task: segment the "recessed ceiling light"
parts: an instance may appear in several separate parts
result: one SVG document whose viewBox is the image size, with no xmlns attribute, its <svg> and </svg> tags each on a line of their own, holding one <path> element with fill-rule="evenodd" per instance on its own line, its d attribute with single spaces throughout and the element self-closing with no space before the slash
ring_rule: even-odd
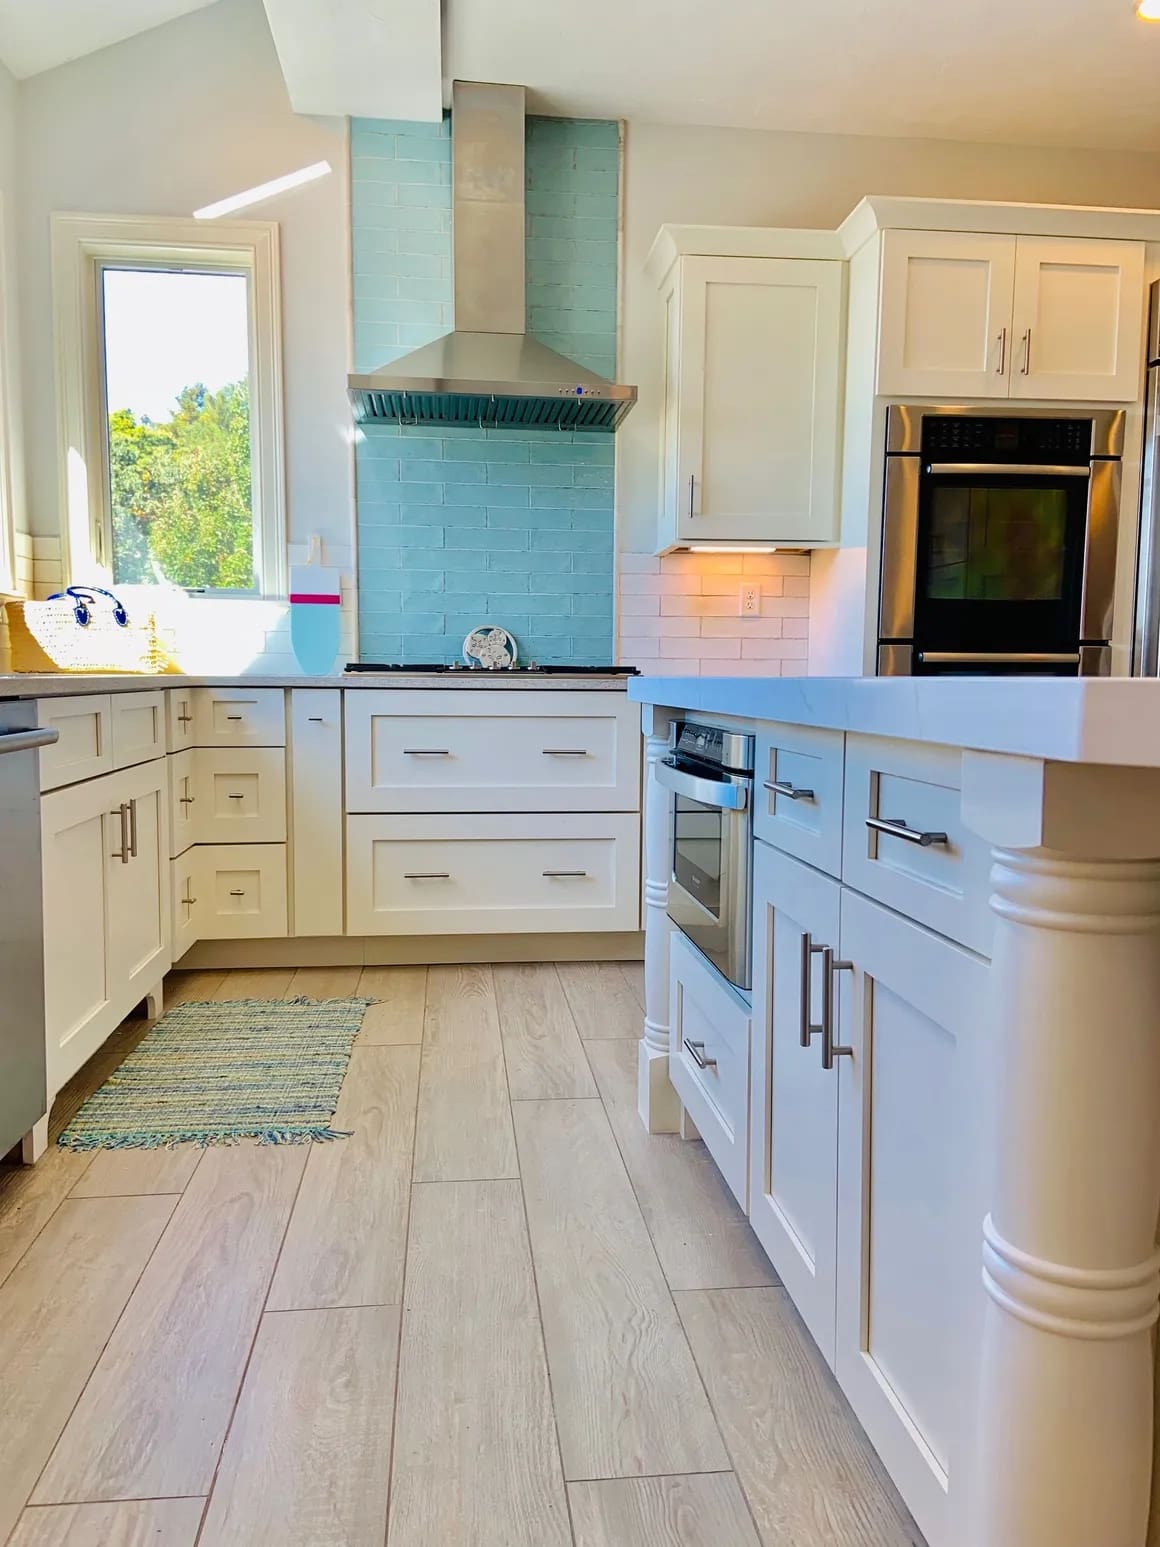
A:
<svg viewBox="0 0 1160 1547">
<path fill-rule="evenodd" d="M 193 211 L 196 219 L 215 219 L 235 212 L 328 175 L 332 170 L 328 161 L 321 161 Z"/>
<path fill-rule="evenodd" d="M 1140 19 L 1147 21 L 1160 21 L 1160 0 L 1136 0 L 1135 6 L 1136 14 Z"/>
<path fill-rule="evenodd" d="M 694 542 L 683 546 L 680 551 L 695 553 L 724 553 L 735 554 L 758 553 L 777 553 L 778 546 L 749 543 L 717 544 Z"/>
</svg>

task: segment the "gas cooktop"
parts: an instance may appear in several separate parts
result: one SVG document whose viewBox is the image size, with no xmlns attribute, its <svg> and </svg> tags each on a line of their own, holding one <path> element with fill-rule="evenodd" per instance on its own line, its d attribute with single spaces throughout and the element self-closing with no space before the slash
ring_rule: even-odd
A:
<svg viewBox="0 0 1160 1547">
<path fill-rule="evenodd" d="M 503 668 L 488 668 L 477 665 L 469 666 L 464 663 L 387 663 L 353 662 L 346 665 L 345 672 L 353 674 L 359 673 L 368 674 L 397 673 L 466 675 L 498 674 L 534 675 L 591 675 L 628 676 L 639 674 L 638 668 L 630 666 L 556 665 L 518 664 Z"/>
</svg>

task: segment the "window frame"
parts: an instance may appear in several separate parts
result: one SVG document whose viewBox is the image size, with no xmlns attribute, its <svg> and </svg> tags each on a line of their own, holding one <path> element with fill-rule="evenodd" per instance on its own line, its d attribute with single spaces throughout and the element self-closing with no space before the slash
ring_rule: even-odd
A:
<svg viewBox="0 0 1160 1547">
<path fill-rule="evenodd" d="M 88 579 L 87 569 L 104 585 L 112 585 L 113 559 L 103 321 L 103 273 L 108 268 L 228 270 L 247 273 L 251 364 L 251 500 L 254 528 L 255 586 L 251 589 L 189 590 L 191 596 L 252 599 L 286 595 L 287 573 L 279 226 L 272 222 L 205 222 L 183 218 L 65 215 L 52 216 L 52 265 L 59 436 L 61 524 L 63 572 L 74 579 Z"/>
</svg>

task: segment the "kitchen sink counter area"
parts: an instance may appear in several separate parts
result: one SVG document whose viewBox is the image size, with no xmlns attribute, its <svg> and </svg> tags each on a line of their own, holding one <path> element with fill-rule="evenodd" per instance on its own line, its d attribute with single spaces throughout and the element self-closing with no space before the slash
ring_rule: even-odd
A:
<svg viewBox="0 0 1160 1547">
<path fill-rule="evenodd" d="M 645 729 L 646 1023 L 640 1050 L 639 1113 L 651 1131 L 699 1130 L 931 1547 L 1073 1547 L 1145 1541 L 1153 1472 L 1154 1327 L 1160 1308 L 1160 1022 L 1160 682 L 1122 679 L 654 679 L 630 682 Z M 708 961 L 739 839 L 720 836 L 746 814 L 752 931 L 751 991 L 741 991 Z M 752 761 L 712 766 L 713 728 L 752 738 Z M 691 925 L 687 892 L 714 878 L 702 917 Z"/>
<path fill-rule="evenodd" d="M 558 691 L 624 692 L 626 679 L 623 675 L 555 672 L 548 674 L 520 668 L 512 670 L 461 670 L 436 673 L 408 671 L 335 673 L 324 676 L 288 675 L 203 676 L 180 674 L 139 675 L 83 673 L 23 674 L 0 674 L 0 699 L 48 698 L 90 693 L 121 693 L 137 691 L 204 687 L 270 689 L 428 689 L 451 688 Z"/>
</svg>

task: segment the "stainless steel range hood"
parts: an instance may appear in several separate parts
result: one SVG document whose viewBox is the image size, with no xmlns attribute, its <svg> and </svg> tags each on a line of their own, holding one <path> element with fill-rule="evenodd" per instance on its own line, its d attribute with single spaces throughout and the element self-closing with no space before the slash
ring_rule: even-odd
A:
<svg viewBox="0 0 1160 1547">
<path fill-rule="evenodd" d="M 349 377 L 348 385 L 357 420 L 366 423 L 460 427 L 590 430 L 615 430 L 637 399 L 637 388 L 614 384 L 527 335 L 525 301 L 525 88 L 455 81 L 452 98 L 453 167 L 454 331 L 374 372 Z"/>
</svg>

